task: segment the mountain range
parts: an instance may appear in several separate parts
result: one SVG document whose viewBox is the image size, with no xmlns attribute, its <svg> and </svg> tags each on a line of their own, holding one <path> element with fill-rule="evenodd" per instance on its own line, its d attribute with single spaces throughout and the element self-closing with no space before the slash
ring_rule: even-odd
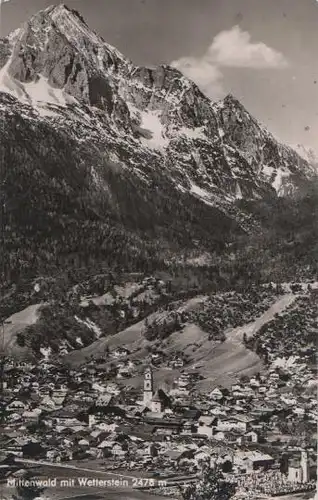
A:
<svg viewBox="0 0 318 500">
<path fill-rule="evenodd" d="M 166 65 L 155 67 L 136 66 L 89 28 L 80 14 L 62 4 L 44 9 L 0 42 L 0 153 L 2 160 L 2 240 L 5 251 L 2 260 L 5 284 L 57 272 L 60 268 L 87 266 L 94 262 L 104 263 L 112 268 L 151 271 L 179 259 L 180 255 L 196 256 L 204 252 L 221 252 L 243 237 L 262 235 L 268 226 L 258 206 L 280 207 L 280 201 L 296 195 L 312 183 L 317 173 L 316 167 L 291 148 L 280 143 L 231 94 L 214 103 L 190 80 L 177 70 Z"/>
</svg>

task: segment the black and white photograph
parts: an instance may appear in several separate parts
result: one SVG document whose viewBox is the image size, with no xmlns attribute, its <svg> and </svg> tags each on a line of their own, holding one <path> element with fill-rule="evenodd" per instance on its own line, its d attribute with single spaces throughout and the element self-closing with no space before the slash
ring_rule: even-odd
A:
<svg viewBox="0 0 318 500">
<path fill-rule="evenodd" d="M 0 0 L 0 500 L 318 500 L 317 457 L 318 413 L 318 0 L 64 0 Z"/>
</svg>

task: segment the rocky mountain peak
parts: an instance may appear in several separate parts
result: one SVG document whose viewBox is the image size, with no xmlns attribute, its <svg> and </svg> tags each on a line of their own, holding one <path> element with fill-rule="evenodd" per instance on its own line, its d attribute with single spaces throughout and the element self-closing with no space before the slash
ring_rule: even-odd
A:
<svg viewBox="0 0 318 500">
<path fill-rule="evenodd" d="M 57 16 L 55 17 L 62 19 L 64 15 L 68 16 L 71 15 L 75 17 L 82 24 L 88 27 L 86 22 L 85 20 L 78 11 L 69 7 L 66 4 L 62 3 L 57 5 L 53 4 L 41 12 L 44 16 L 50 16 L 53 20 L 53 16 Z"/>
<path fill-rule="evenodd" d="M 231 93 L 230 93 L 226 95 L 223 100 L 224 105 L 241 108 L 245 109 L 244 108 L 241 102 Z"/>
<path fill-rule="evenodd" d="M 105 43 L 104 40 L 89 28 L 84 20 L 78 12 L 69 8 L 63 4 L 56 6 L 52 6 L 32 16 L 29 21 L 21 27 L 19 36 L 15 45 L 19 42 L 21 53 L 21 46 L 26 51 L 32 52 L 35 57 L 40 49 L 43 53 L 43 59 L 48 58 L 52 52 L 57 52 L 57 57 L 60 51 L 65 52 L 72 49 L 73 55 L 79 55 L 91 69 L 102 71 L 108 70 L 112 67 L 126 62 L 124 56 L 112 46 Z"/>
<path fill-rule="evenodd" d="M 230 126 L 234 121 L 242 125 L 243 124 L 247 125 L 247 123 L 251 125 L 260 126 L 253 116 L 249 113 L 242 103 L 234 96 L 232 94 L 228 94 L 223 100 L 219 101 L 213 105 L 216 112 L 225 124 L 229 122 Z"/>
<path fill-rule="evenodd" d="M 176 69 L 166 65 L 148 68 L 134 65 L 119 52 L 88 27 L 79 13 L 62 4 L 50 7 L 36 14 L 16 32 L 0 43 L 0 91 L 10 94 L 29 108 L 31 117 L 37 112 L 48 128 L 52 123 L 79 143 L 98 144 L 102 155 L 108 153 L 121 168 L 134 169 L 143 180 L 150 182 L 156 168 L 165 167 L 167 176 L 180 192 L 188 191 L 207 206 L 215 206 L 229 213 L 229 204 L 238 199 L 260 197 L 269 192 L 281 191 L 283 177 L 292 186 L 291 175 L 301 177 L 307 174 L 305 163 L 292 151 L 278 143 L 270 133 L 256 121 L 231 93 L 221 101 L 214 103 L 202 93 L 198 86 Z M 28 115 L 23 107 L 23 115 Z"/>
<path fill-rule="evenodd" d="M 52 6 L 36 14 L 17 31 L 7 39 L 0 42 L 0 89 L 7 92 L 16 97 L 21 101 L 37 105 L 38 101 L 64 106 L 71 103 L 75 100 L 89 106 L 94 106 L 110 114 L 113 110 L 115 101 L 119 103 L 120 97 L 115 95 L 116 91 L 116 78 L 119 73 L 123 75 L 129 71 L 130 63 L 119 51 L 107 43 L 89 28 L 79 13 L 62 4 L 57 6 Z"/>
</svg>

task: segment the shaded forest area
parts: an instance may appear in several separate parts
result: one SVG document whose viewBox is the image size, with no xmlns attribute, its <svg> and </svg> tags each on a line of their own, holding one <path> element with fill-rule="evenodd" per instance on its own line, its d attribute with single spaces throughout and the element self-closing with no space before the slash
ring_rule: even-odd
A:
<svg viewBox="0 0 318 500">
<path fill-rule="evenodd" d="M 204 204 L 190 194 L 177 191 L 170 179 L 159 170 L 152 171 L 152 182 L 148 186 L 133 172 L 115 169 L 87 143 L 79 144 L 64 133 L 44 124 L 38 127 L 15 114 L 1 131 L 0 152 L 4 160 L 1 176 L 1 248 L 0 261 L 2 297 L 0 315 L 5 316 L 12 312 L 12 296 L 17 308 L 35 299 L 30 283 L 39 276 L 51 278 L 51 286 L 46 298 L 56 294 L 61 301 L 70 288 L 90 275 L 113 272 L 116 279 L 124 273 L 139 272 L 146 276 L 158 272 L 166 272 L 174 283 L 179 283 L 175 290 L 186 293 L 195 287 L 196 292 L 236 289 L 244 289 L 251 284 L 309 279 L 315 279 L 317 275 L 318 243 L 318 182 L 309 181 L 293 196 L 252 201 L 237 201 L 237 208 L 262 225 L 262 231 L 249 234 L 244 233 L 237 222 L 219 210 Z M 103 186 L 92 186 L 90 167 L 93 163 L 103 177 Z M 189 259 L 199 256 L 204 252 L 210 254 L 209 262 L 200 266 L 189 264 Z"/>
</svg>

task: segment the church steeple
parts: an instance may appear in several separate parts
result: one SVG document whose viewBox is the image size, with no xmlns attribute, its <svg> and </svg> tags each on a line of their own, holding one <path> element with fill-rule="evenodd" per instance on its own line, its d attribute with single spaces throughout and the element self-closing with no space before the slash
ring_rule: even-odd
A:
<svg viewBox="0 0 318 500">
<path fill-rule="evenodd" d="M 154 385 L 153 384 L 153 373 L 151 368 L 150 366 L 146 368 L 144 375 L 144 386 L 143 401 L 145 405 L 147 405 L 151 404 L 153 396 Z"/>
<path fill-rule="evenodd" d="M 302 481 L 303 483 L 307 483 L 309 480 L 309 476 L 308 457 L 308 453 L 306 450 L 302 450 L 304 451 L 301 451 L 301 459 L 302 477 Z"/>
</svg>

